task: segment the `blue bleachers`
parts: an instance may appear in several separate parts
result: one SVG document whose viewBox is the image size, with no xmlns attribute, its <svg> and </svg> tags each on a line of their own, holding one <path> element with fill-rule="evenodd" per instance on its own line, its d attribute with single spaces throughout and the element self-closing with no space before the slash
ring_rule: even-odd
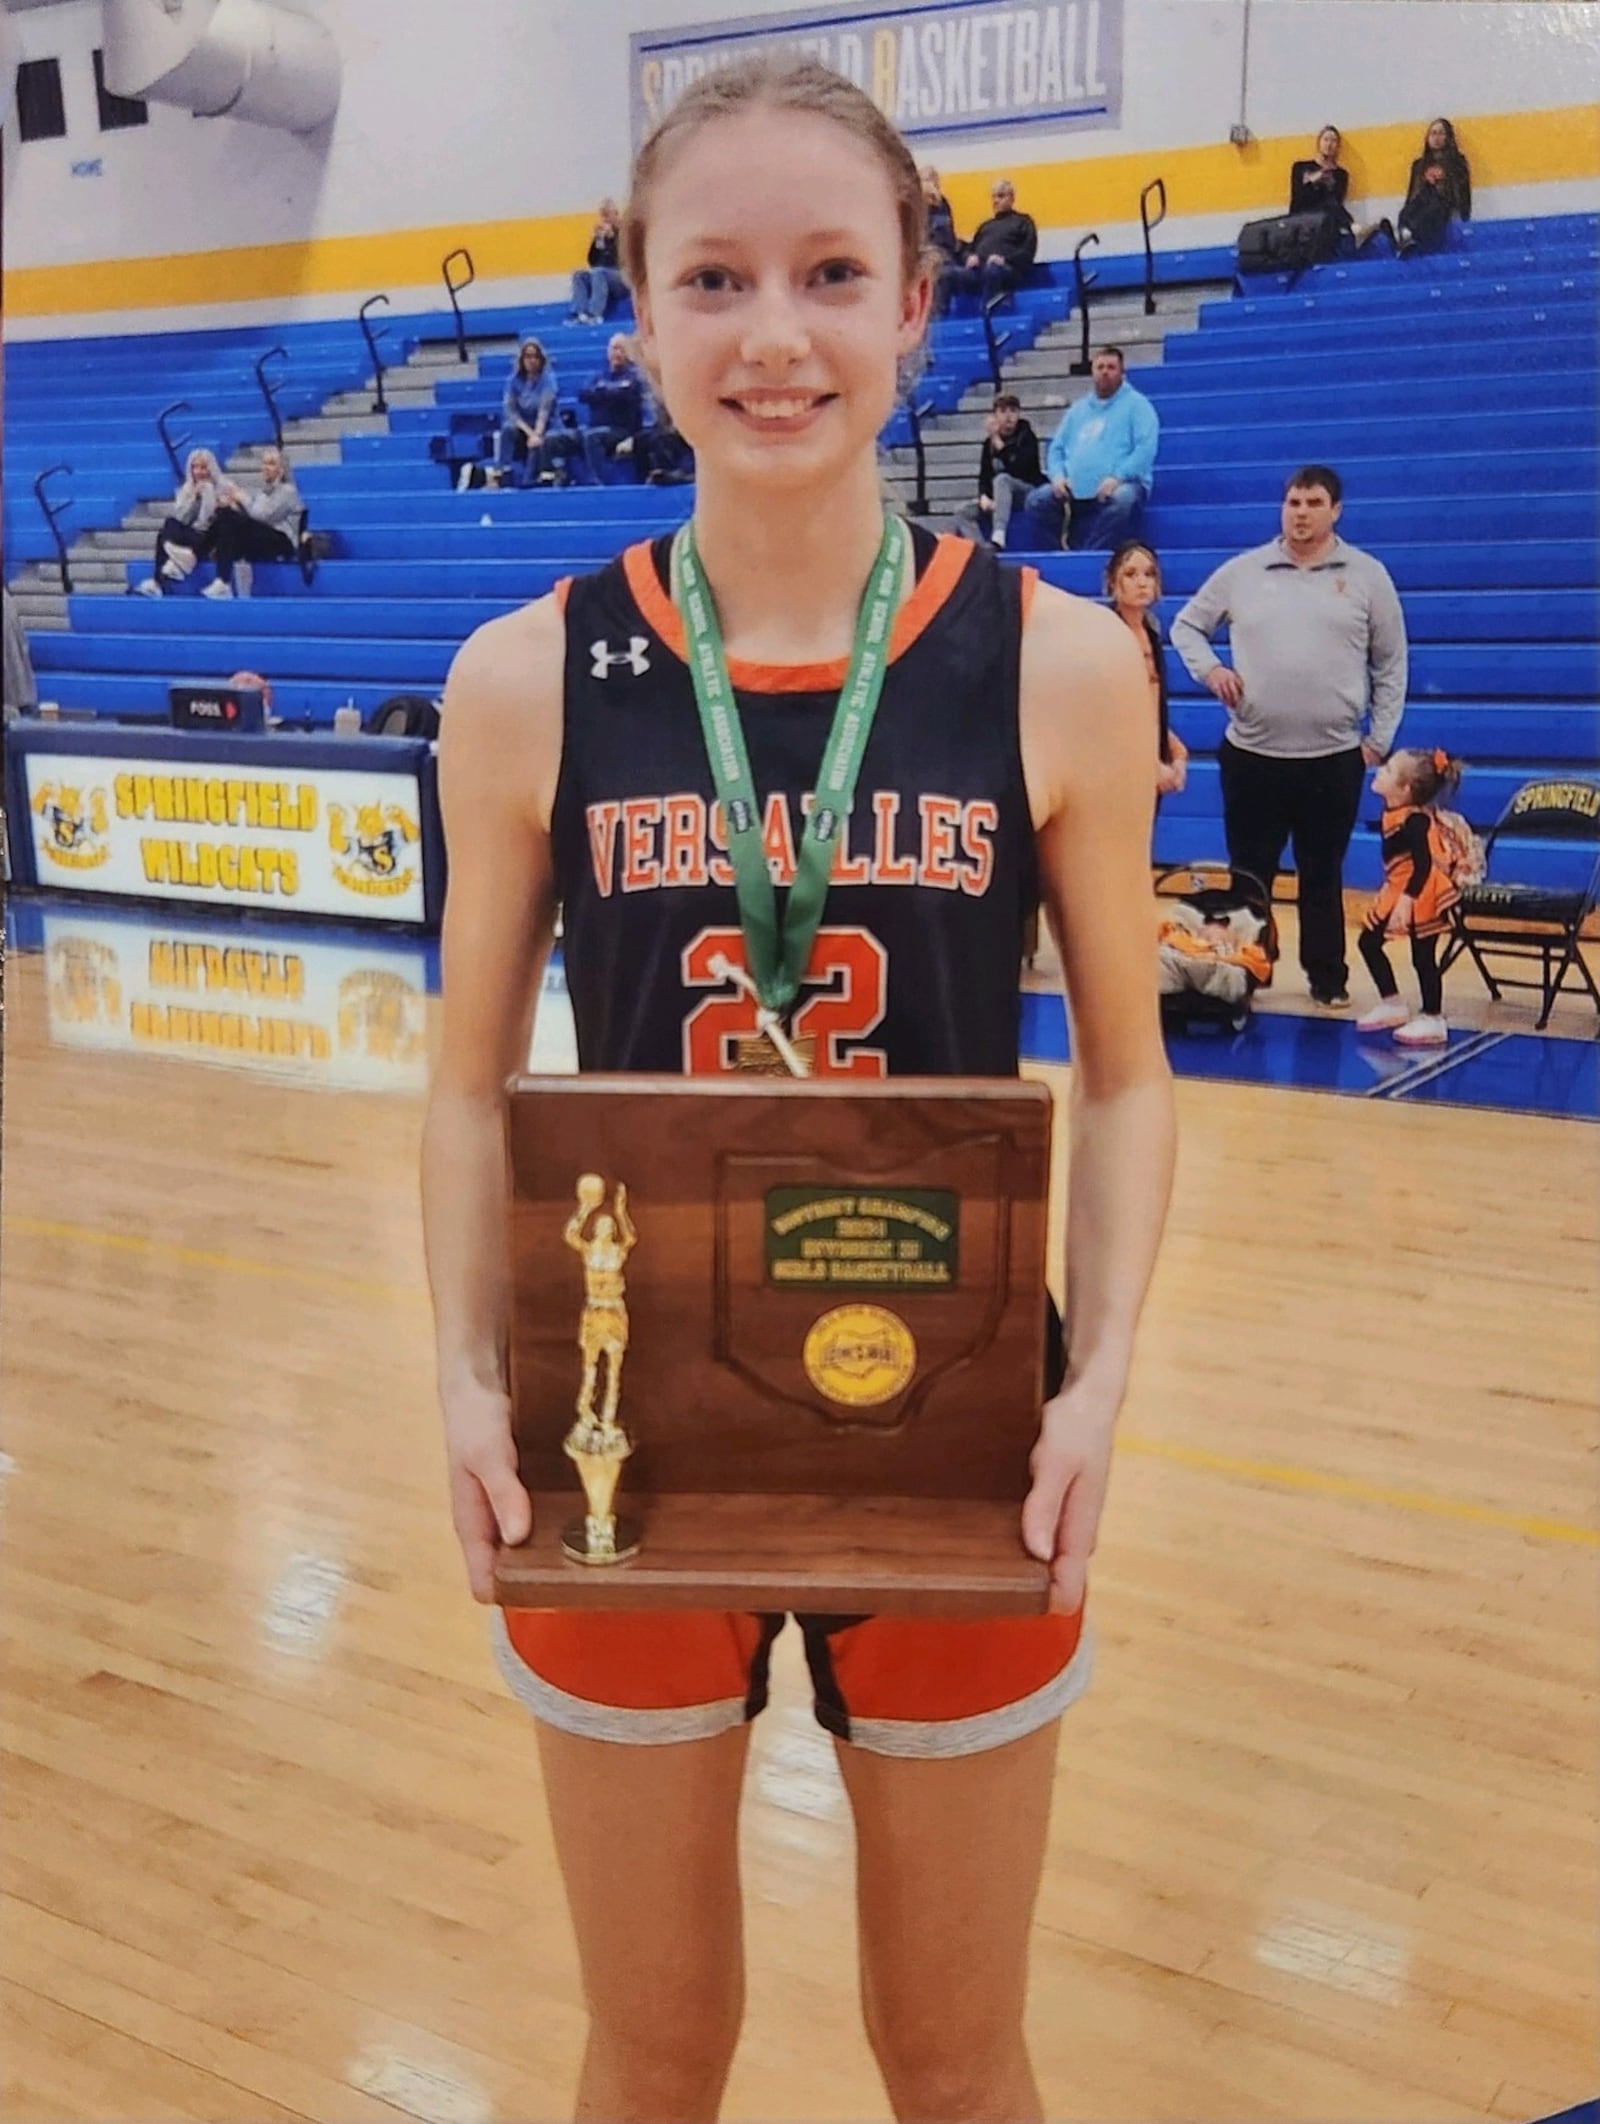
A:
<svg viewBox="0 0 1600 2124">
<path fill-rule="evenodd" d="M 1304 273 L 1292 288 L 1259 278 L 1168 341 L 1165 361 L 1135 374 L 1163 415 L 1162 447 L 1146 530 L 1163 552 L 1166 619 L 1232 553 L 1272 537 L 1284 470 L 1308 459 L 1336 464 L 1346 477 L 1345 535 L 1385 560 L 1404 598 L 1413 656 L 1403 742 L 1446 746 L 1472 763 L 1461 803 L 1486 823 L 1530 770 L 1595 763 L 1600 564 L 1594 496 L 1600 465 L 1595 299 L 1600 289 L 1600 221 L 1582 216 L 1471 226 L 1435 259 L 1367 256 Z M 259 567 L 251 605 L 204 601 L 197 582 L 163 601 L 84 595 L 69 600 L 70 632 L 33 637 L 42 690 L 68 706 L 131 719 L 164 718 L 168 683 L 245 666 L 267 671 L 288 724 L 323 725 L 347 698 L 366 711 L 393 690 L 437 690 L 460 641 L 475 626 L 682 519 L 689 490 L 453 491 L 426 447 L 455 409 L 497 414 L 503 373 L 497 356 L 477 380 L 442 373 L 438 408 L 399 408 L 384 435 L 349 437 L 337 466 L 305 466 L 297 473 L 317 523 L 337 527 L 338 549 L 308 589 L 291 567 Z M 7 351 L 7 561 L 51 551 L 25 487 L 104 392 L 108 365 L 128 378 L 109 429 L 78 453 L 76 525 L 110 520 L 171 484 L 150 418 L 171 396 L 195 399 L 207 442 L 260 439 L 264 414 L 249 369 L 265 345 L 288 344 L 294 389 L 317 396 L 361 385 L 366 353 L 350 324 Z M 1163 860 L 1221 852 L 1216 756 L 1226 715 L 1169 655 L 1173 726 L 1194 756 L 1187 791 L 1161 808 L 1155 850 Z M 474 312 L 473 334 L 539 332 L 569 393 L 598 367 L 605 332 L 570 327 L 555 309 Z M 941 323 L 918 399 L 948 408 L 988 367 L 980 324 L 960 314 Z M 1048 265 L 1001 319 L 1014 353 L 1068 307 L 1070 271 Z M 1100 557 L 1053 553 L 1027 557 L 1049 581 L 1098 596 Z M 1229 277 L 1231 251 L 1167 254 L 1161 282 Z M 1519 864 L 1532 882 L 1567 882 L 1583 852 L 1542 843 Z M 386 357 L 452 334 L 447 320 L 392 319 Z M 1375 885 L 1378 853 L 1369 815 L 1352 848 L 1351 883 Z M 1095 260 L 1102 290 L 1138 286 L 1142 260 Z"/>
</svg>

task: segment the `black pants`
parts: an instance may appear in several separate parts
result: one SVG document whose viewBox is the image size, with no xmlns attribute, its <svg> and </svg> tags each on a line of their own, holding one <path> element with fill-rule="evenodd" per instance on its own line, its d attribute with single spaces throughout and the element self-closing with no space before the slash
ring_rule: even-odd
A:
<svg viewBox="0 0 1600 2124">
<path fill-rule="evenodd" d="M 292 560 L 295 556 L 295 546 L 288 534 L 251 517 L 240 508 L 223 508 L 218 511 L 211 526 L 211 556 L 220 579 L 231 584 L 235 564 L 241 560 L 253 562 Z"/>
<path fill-rule="evenodd" d="M 1437 959 L 1438 935 L 1423 935 L 1410 938 L 1412 962 L 1418 978 L 1422 1012 L 1430 1016 L 1442 1016 L 1442 978 Z M 1398 994 L 1398 985 L 1387 956 L 1387 940 L 1383 930 L 1364 926 L 1359 939 L 1359 950 L 1381 998 L 1388 999 Z"/>
<path fill-rule="evenodd" d="M 162 579 L 162 570 L 168 557 L 163 549 L 168 545 L 177 545 L 189 548 L 201 559 L 209 558 L 217 517 L 213 516 L 212 522 L 202 530 L 186 524 L 172 516 L 164 521 L 156 537 L 154 561 L 156 579 L 159 585 Z"/>
<path fill-rule="evenodd" d="M 1010 292 L 1017 284 L 1018 276 L 1015 270 L 1004 262 L 992 258 L 984 261 L 980 266 L 949 265 L 940 269 L 936 291 L 936 311 L 942 315 L 952 296 L 958 294 L 973 294 L 985 303 L 998 293 Z"/>
<path fill-rule="evenodd" d="M 1218 753 L 1226 839 L 1230 864 L 1257 877 L 1270 893 L 1287 843 L 1292 839 L 1298 886 L 1301 962 L 1312 990 L 1325 996 L 1342 992 L 1347 984 L 1342 865 L 1356 821 L 1364 780 L 1364 764 L 1359 747 L 1324 757 L 1278 759 L 1245 751 L 1224 740 Z"/>
<path fill-rule="evenodd" d="M 1423 187 L 1407 201 L 1400 217 L 1400 228 L 1409 235 L 1418 249 L 1429 251 L 1441 248 L 1446 238 L 1453 212 L 1450 202 L 1440 187 Z"/>
</svg>

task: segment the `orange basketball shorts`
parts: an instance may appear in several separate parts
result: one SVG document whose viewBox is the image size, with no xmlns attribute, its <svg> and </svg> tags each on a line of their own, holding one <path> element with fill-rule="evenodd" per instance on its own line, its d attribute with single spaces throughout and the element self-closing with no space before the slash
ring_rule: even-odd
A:
<svg viewBox="0 0 1600 2124">
<path fill-rule="evenodd" d="M 884 1755 L 930 1759 L 974 1754 L 1023 1737 L 1057 1717 L 1087 1687 L 1092 1653 L 1082 1609 L 1076 1615 L 978 1621 L 935 1621 L 881 1617 L 798 1616 L 810 1670 L 817 1721 L 841 1740 Z M 754 1718 L 766 1704 L 771 1646 L 788 1619 L 784 1614 L 499 1610 L 494 1623 L 496 1661 L 511 1689 L 538 1717 L 566 1733 L 628 1744 L 661 1744 L 705 1739 Z"/>
</svg>

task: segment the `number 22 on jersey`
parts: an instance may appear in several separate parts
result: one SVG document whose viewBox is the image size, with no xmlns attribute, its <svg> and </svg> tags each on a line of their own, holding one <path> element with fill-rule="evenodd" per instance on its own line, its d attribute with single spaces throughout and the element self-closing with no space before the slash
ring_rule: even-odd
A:
<svg viewBox="0 0 1600 2124">
<path fill-rule="evenodd" d="M 888 956 L 882 944 L 863 927 L 823 927 L 818 931 L 802 981 L 802 995 L 793 1012 L 792 1033 L 797 1040 L 813 1035 L 817 1041 L 816 1075 L 882 1078 L 887 1074 L 885 1051 L 860 1044 L 882 1023 L 887 1003 Z M 736 1041 L 756 1034 L 756 1000 L 727 978 L 726 965 L 746 967 L 744 939 L 738 928 L 703 928 L 681 954 L 685 988 L 714 990 L 689 1011 L 683 1026 L 684 1069 L 693 1076 L 732 1072 Z"/>
</svg>

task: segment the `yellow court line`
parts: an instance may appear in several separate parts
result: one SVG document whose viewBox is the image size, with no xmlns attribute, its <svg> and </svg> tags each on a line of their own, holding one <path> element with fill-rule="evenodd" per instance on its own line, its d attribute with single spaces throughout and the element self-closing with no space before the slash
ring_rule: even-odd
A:
<svg viewBox="0 0 1600 2124">
<path fill-rule="evenodd" d="M 96 1246 L 112 1251 L 153 1254 L 183 1265 L 264 1279 L 307 1284 L 319 1289 L 408 1302 L 425 1298 L 422 1286 L 392 1284 L 302 1265 L 261 1261 L 138 1234 L 119 1234 L 67 1222 L 11 1214 L 0 1227 L 6 1232 Z"/>
<path fill-rule="evenodd" d="M 1196 1471 L 1311 1494 L 1335 1497 L 1515 1532 L 1529 1538 L 1600 1547 L 1600 1531 L 1574 1522 L 1510 1511 L 1444 1495 L 1406 1490 L 1291 1464 L 1263 1462 L 1125 1432 L 1118 1434 L 1117 1451 L 1162 1460 Z M 16 1215 L 4 1218 L 5 1232 L 100 1247 L 113 1251 L 154 1254 L 183 1265 L 402 1302 L 422 1301 L 421 1286 L 391 1284 L 298 1265 L 266 1262 L 136 1234 L 118 1234 L 68 1222 Z"/>
<path fill-rule="evenodd" d="M 1168 1461 L 1198 1471 L 1312 1494 L 1339 1497 L 1516 1532 L 1532 1538 L 1600 1547 L 1600 1530 L 1574 1522 L 1510 1511 L 1444 1495 L 1411 1491 L 1296 1465 L 1256 1461 L 1166 1441 L 1122 1433 L 1117 1440 L 1118 1450 Z"/>
</svg>

